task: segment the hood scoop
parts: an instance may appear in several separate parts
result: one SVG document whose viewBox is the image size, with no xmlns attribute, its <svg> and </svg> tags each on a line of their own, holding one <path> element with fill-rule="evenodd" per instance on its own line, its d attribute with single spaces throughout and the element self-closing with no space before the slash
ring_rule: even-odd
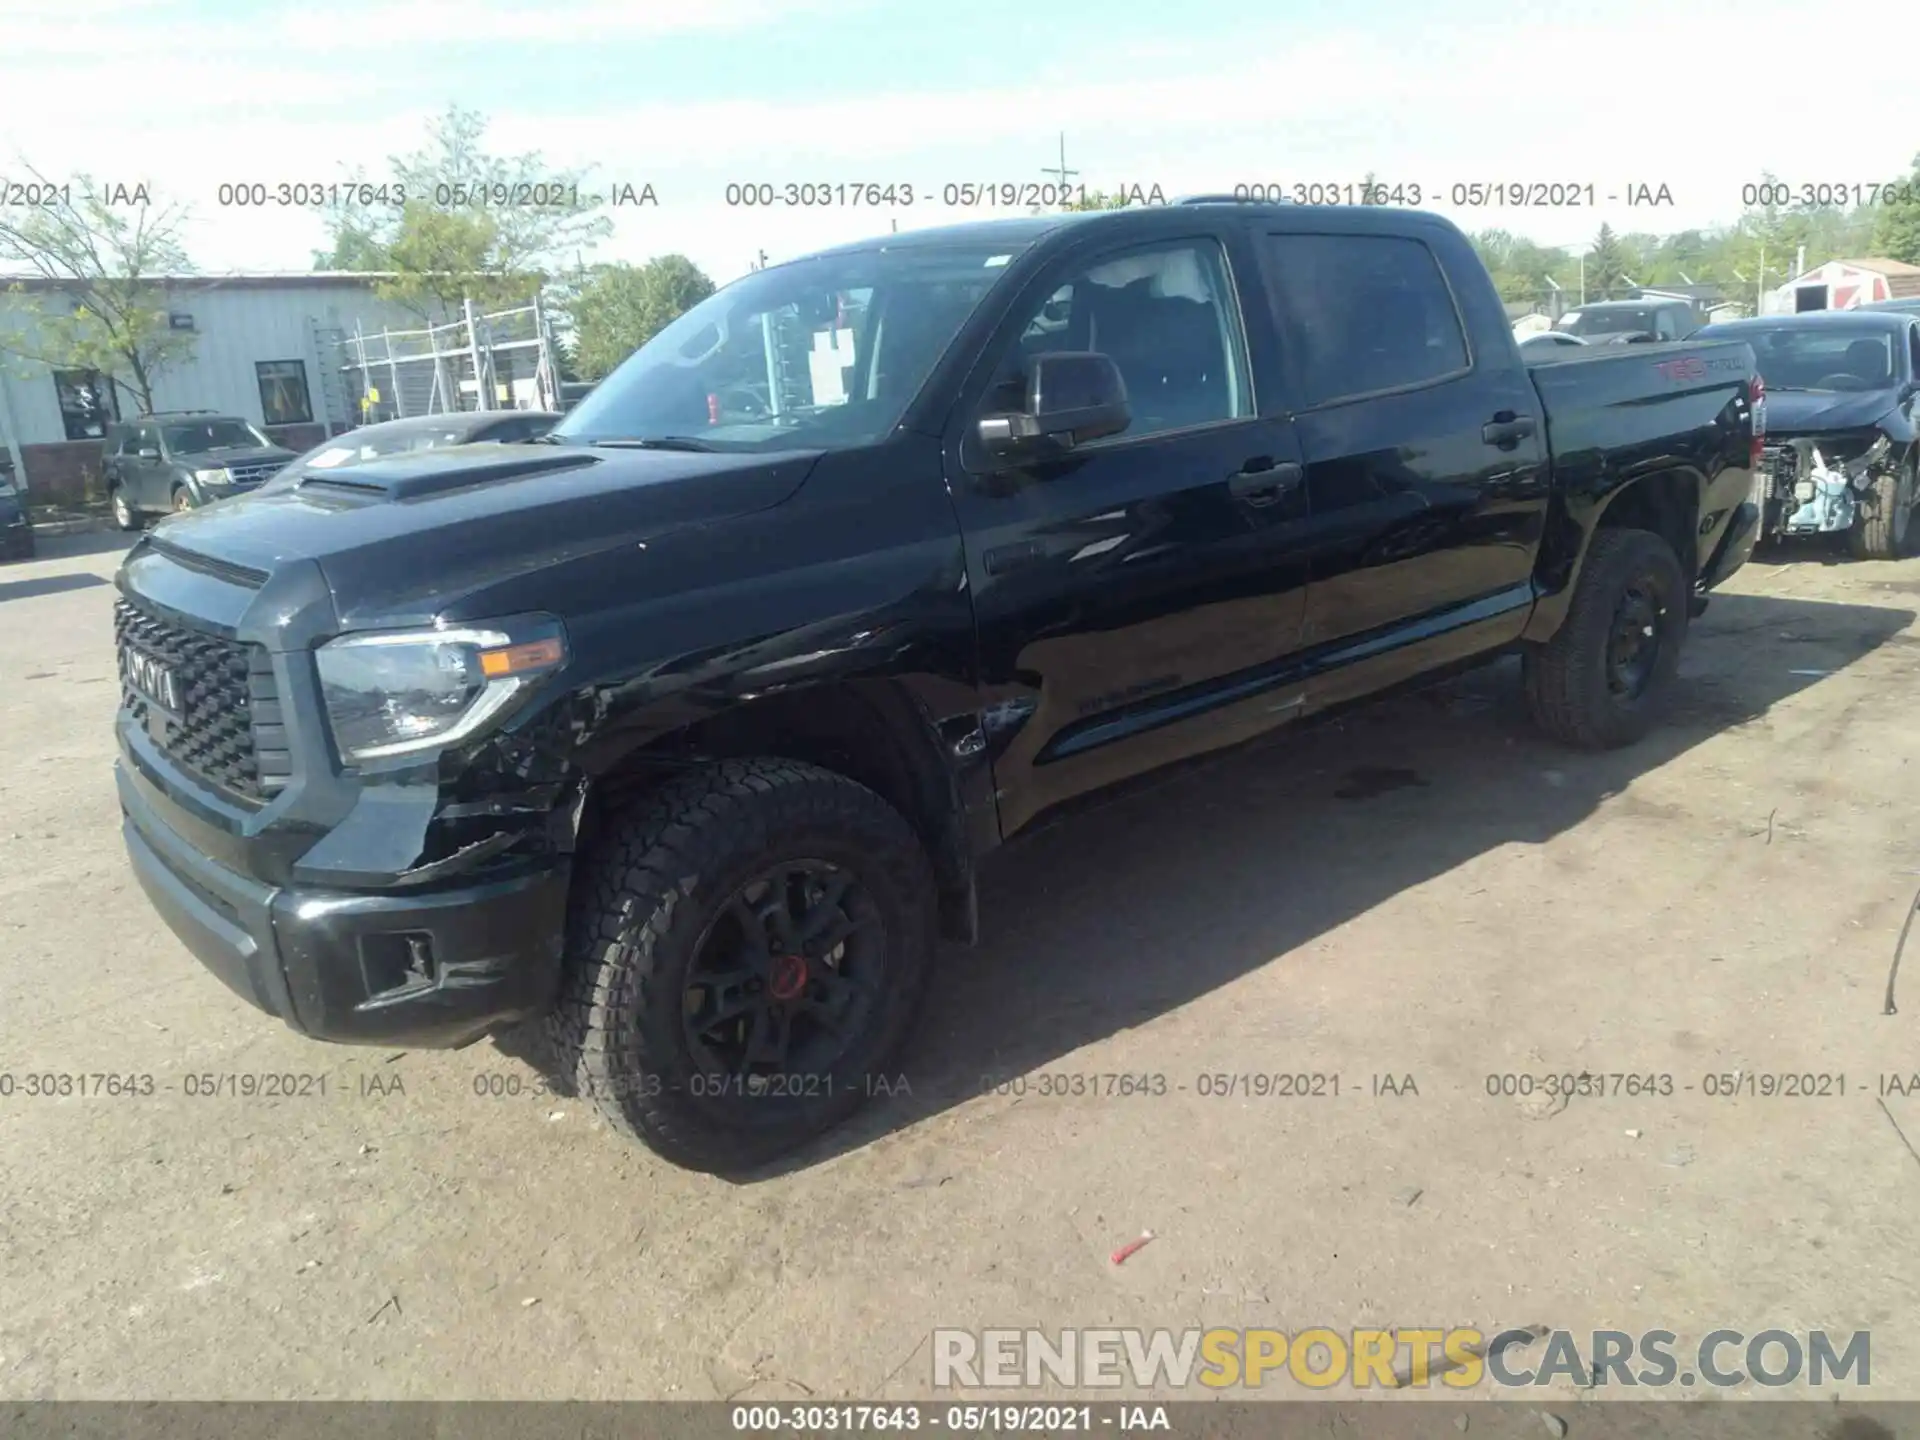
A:
<svg viewBox="0 0 1920 1440">
<path fill-rule="evenodd" d="M 601 456 L 581 452 L 525 453 L 514 447 L 460 447 L 368 461 L 337 472 L 316 472 L 301 479 L 296 488 L 302 492 L 328 493 L 387 502 L 405 501 L 506 480 L 519 479 L 601 464 Z"/>
</svg>

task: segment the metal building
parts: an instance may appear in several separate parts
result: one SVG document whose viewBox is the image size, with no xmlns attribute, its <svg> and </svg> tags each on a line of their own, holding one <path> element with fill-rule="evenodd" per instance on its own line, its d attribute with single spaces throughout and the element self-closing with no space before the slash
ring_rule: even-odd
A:
<svg viewBox="0 0 1920 1440">
<path fill-rule="evenodd" d="M 347 272 L 156 277 L 157 300 L 174 328 L 194 336 L 190 354 L 167 365 L 153 384 L 155 410 L 210 409 L 245 416 L 291 449 L 301 450 L 366 420 L 430 409 L 528 408 L 552 387 L 551 348 L 543 325 L 512 329 L 514 339 L 533 334 L 539 343 L 495 357 L 481 343 L 511 325 L 466 324 L 464 311 L 433 318 L 450 322 L 433 332 L 434 349 L 452 352 L 444 360 L 409 365 L 397 332 L 421 330 L 424 317 L 373 294 L 377 274 Z M 136 395 L 89 372 L 56 369 L 0 354 L 0 437 L 37 500 L 78 502 L 98 487 L 101 440 L 107 423 L 139 413 Z M 75 303 L 69 290 L 42 277 L 0 277 L 0 334 L 31 328 L 35 316 Z M 403 382 L 401 396 L 383 391 L 389 352 L 404 370 L 441 372 L 439 386 Z M 392 352 L 380 342 L 383 334 L 397 337 Z"/>
</svg>

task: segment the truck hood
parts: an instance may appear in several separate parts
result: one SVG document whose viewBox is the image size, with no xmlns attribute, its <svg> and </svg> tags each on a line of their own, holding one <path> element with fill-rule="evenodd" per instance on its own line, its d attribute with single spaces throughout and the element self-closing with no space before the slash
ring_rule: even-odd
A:
<svg viewBox="0 0 1920 1440">
<path fill-rule="evenodd" d="M 334 471 L 280 477 L 259 491 L 163 520 L 151 532 L 154 548 L 265 577 L 293 561 L 317 560 L 343 625 L 405 620 L 433 613 L 478 585 L 596 551 L 635 544 L 676 528 L 716 521 L 777 505 L 798 489 L 820 452 L 755 455 L 487 444 L 413 452 Z"/>
<path fill-rule="evenodd" d="M 1896 407 L 1898 390 L 1892 388 L 1849 392 L 1780 390 L 1769 387 L 1765 396 L 1768 435 L 1780 437 L 1861 429 L 1874 425 Z"/>
</svg>

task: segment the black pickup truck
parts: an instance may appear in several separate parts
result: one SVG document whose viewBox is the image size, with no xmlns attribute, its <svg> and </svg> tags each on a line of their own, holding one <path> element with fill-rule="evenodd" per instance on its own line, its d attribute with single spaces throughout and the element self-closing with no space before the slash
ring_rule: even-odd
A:
<svg viewBox="0 0 1920 1440">
<path fill-rule="evenodd" d="M 1518 650 L 1533 711 L 1550 734 L 1583 747 L 1628 744 L 1652 723 L 1704 595 L 1748 557 L 1764 404 L 1745 343 L 1628 347 L 1527 369 L 1489 278 L 1454 225 L 1411 211 L 1197 203 L 973 224 L 884 237 L 755 272 L 697 305 L 640 349 L 539 443 L 441 450 L 273 479 L 257 493 L 164 521 L 134 546 L 117 578 L 119 790 L 130 862 L 156 908 L 190 949 L 238 994 L 318 1040 L 454 1047 L 526 1020 L 557 1071 L 623 1131 L 681 1165 L 727 1170 L 768 1160 L 850 1114 L 905 1041 L 939 940 L 974 938 L 976 862 L 1069 800 L 1400 685 Z"/>
</svg>

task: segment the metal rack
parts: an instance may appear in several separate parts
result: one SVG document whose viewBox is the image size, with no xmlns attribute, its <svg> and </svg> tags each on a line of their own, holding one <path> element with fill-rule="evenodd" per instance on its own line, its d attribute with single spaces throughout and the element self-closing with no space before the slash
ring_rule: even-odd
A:
<svg viewBox="0 0 1920 1440">
<path fill-rule="evenodd" d="M 505 409 L 563 409 L 550 318 L 539 300 L 522 307 L 481 314 L 468 298 L 458 319 L 416 330 L 367 332 L 356 322 L 353 332 L 340 338 L 342 390 L 357 423 L 461 411 Z"/>
</svg>

